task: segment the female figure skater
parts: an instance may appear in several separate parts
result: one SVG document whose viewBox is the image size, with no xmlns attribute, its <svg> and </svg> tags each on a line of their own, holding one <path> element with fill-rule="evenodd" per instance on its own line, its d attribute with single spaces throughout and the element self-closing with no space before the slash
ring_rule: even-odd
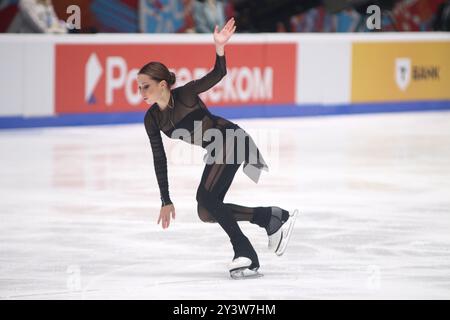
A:
<svg viewBox="0 0 450 320">
<path fill-rule="evenodd" d="M 204 222 L 217 222 L 229 236 L 234 252 L 234 257 L 229 267 L 231 278 L 255 277 L 261 275 L 257 272 L 259 265 L 258 256 L 249 240 L 242 232 L 237 221 L 248 221 L 266 229 L 269 239 L 269 249 L 279 255 L 284 253 L 295 221 L 297 209 L 292 214 L 278 207 L 247 207 L 223 202 L 225 196 L 241 163 L 246 174 L 256 182 L 262 169 L 267 170 L 268 168 L 249 135 L 232 122 L 211 114 L 198 95 L 214 86 L 227 74 L 224 47 L 236 29 L 233 17 L 226 24 L 220 32 L 217 25 L 213 34 L 216 50 L 216 61 L 213 69 L 202 78 L 190 82 L 183 86 L 171 89 L 175 82 L 175 74 L 169 71 L 166 66 L 158 62 L 151 62 L 143 66 L 138 73 L 138 86 L 144 101 L 151 104 L 144 118 L 144 124 L 151 144 L 156 175 L 160 191 L 162 205 L 158 220 L 164 229 L 169 227 L 171 217 L 175 220 L 175 208 L 169 196 L 167 173 L 167 161 L 161 137 L 160 131 L 170 138 L 176 129 L 185 129 L 191 134 L 188 142 L 208 149 L 212 142 L 203 137 L 199 140 L 194 133 L 199 129 L 203 132 L 210 129 L 219 130 L 225 136 L 227 130 L 244 132 L 245 145 L 244 160 L 238 156 L 237 145 L 240 145 L 237 136 L 223 140 L 223 147 L 218 149 L 205 166 L 196 196 L 199 219 Z M 256 161 L 250 161 L 254 157 L 256 148 Z"/>
</svg>

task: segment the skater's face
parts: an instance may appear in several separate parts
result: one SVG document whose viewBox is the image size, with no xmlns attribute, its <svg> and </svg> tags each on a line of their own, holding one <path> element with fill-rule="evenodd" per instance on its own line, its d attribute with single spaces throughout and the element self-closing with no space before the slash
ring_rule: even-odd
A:
<svg viewBox="0 0 450 320">
<path fill-rule="evenodd" d="M 151 78 L 145 74 L 139 74 L 137 78 L 139 90 L 144 101 L 148 104 L 152 104 L 159 100 L 164 91 L 166 87 L 165 81 L 158 81 Z"/>
</svg>

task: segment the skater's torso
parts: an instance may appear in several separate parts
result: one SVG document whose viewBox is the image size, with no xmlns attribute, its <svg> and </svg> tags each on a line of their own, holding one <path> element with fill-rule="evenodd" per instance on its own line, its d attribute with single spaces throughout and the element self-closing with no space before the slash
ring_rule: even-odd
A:
<svg viewBox="0 0 450 320">
<path fill-rule="evenodd" d="M 189 140 L 181 139 L 186 142 L 204 147 L 208 144 L 207 140 L 202 139 L 205 132 L 210 129 L 217 129 L 223 132 L 228 128 L 239 128 L 236 124 L 226 119 L 212 114 L 207 108 L 202 100 L 197 95 L 193 105 L 187 104 L 183 98 L 183 92 L 186 88 L 181 87 L 171 90 L 171 94 L 174 99 L 168 102 L 173 103 L 173 107 L 167 106 L 164 110 L 160 110 L 159 106 L 155 104 L 150 108 L 148 117 L 157 124 L 157 129 L 161 131 L 170 138 L 175 138 L 180 139 L 180 135 L 183 131 L 174 132 L 178 129 L 184 129 L 188 134 Z"/>
<path fill-rule="evenodd" d="M 218 129 L 223 132 L 228 128 L 238 128 L 238 126 L 232 122 L 221 117 L 212 114 L 198 95 L 209 89 L 219 82 L 226 74 L 226 70 L 225 57 L 216 55 L 216 60 L 214 68 L 206 75 L 200 79 L 192 81 L 180 87 L 171 90 L 171 95 L 168 105 L 162 111 L 156 103 L 149 108 L 145 116 L 145 125 L 150 138 L 157 136 L 161 130 L 167 137 L 180 139 L 181 133 L 188 133 L 189 140 L 185 140 L 186 134 L 184 134 L 181 140 L 204 147 L 209 143 L 202 138 L 207 129 Z M 175 131 L 178 129 L 184 129 L 184 131 Z"/>
</svg>

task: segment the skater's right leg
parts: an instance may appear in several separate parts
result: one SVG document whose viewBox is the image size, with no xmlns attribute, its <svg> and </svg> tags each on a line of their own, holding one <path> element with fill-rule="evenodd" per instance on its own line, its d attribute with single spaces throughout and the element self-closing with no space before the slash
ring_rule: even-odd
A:
<svg viewBox="0 0 450 320">
<path fill-rule="evenodd" d="M 221 186 L 229 186 L 239 166 L 230 164 L 212 164 L 205 167 L 201 182 L 197 191 L 197 199 L 200 218 L 202 214 L 201 212 L 208 212 L 220 225 L 228 235 L 234 251 L 235 252 L 234 259 L 241 257 L 248 257 L 252 262 L 251 268 L 259 268 L 259 261 L 256 252 L 248 239 L 242 232 L 236 220 L 231 211 L 230 207 L 224 204 L 220 197 L 222 190 Z"/>
</svg>

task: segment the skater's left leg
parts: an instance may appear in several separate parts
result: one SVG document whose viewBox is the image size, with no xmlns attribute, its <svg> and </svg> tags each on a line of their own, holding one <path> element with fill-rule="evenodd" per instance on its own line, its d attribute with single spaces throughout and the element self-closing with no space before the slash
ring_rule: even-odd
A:
<svg viewBox="0 0 450 320">
<path fill-rule="evenodd" d="M 236 221 L 247 221 L 266 229 L 268 235 L 270 235 L 277 231 L 289 218 L 289 213 L 288 211 L 275 206 L 269 207 L 248 207 L 230 203 L 225 203 L 223 204 L 234 217 Z M 208 222 L 212 223 L 217 222 L 207 209 L 199 204 L 198 205 L 198 214 L 200 219 L 204 222 Z"/>
</svg>

